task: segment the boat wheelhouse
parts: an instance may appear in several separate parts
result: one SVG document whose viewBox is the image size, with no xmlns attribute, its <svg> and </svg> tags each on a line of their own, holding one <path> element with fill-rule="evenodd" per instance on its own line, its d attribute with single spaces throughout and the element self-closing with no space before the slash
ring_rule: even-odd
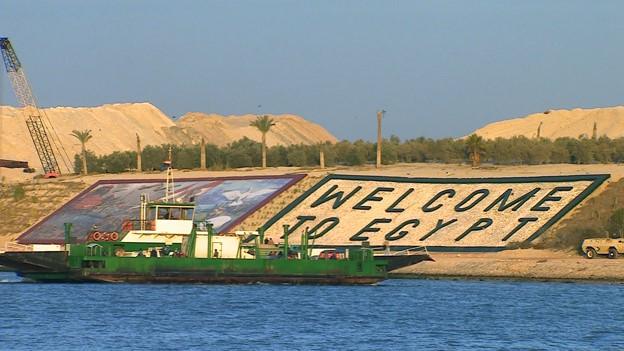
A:
<svg viewBox="0 0 624 351">
<path fill-rule="evenodd" d="M 146 196 L 142 195 L 139 215 L 139 219 L 128 219 L 122 222 L 119 242 L 131 243 L 156 244 L 177 248 L 181 252 L 183 246 L 188 244 L 192 231 L 194 236 L 195 257 L 213 257 L 232 258 L 241 257 L 240 248 L 242 236 L 230 233 L 214 234 L 210 222 L 194 222 L 195 204 L 191 202 L 172 202 L 162 201 L 148 202 Z M 157 248 L 158 255 L 161 255 L 162 246 Z M 94 239 L 93 232 L 87 237 Z M 146 251 L 151 252 L 151 248 Z"/>
</svg>

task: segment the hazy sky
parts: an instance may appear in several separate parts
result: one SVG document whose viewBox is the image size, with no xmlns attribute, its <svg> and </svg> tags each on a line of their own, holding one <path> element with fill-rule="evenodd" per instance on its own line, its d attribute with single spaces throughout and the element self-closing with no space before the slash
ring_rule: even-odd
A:
<svg viewBox="0 0 624 351">
<path fill-rule="evenodd" d="M 0 1 L 0 36 L 10 37 L 42 106 L 93 106 L 107 103 L 149 101 L 171 116 L 179 116 L 191 110 L 224 114 L 261 113 L 295 113 L 324 126 L 341 139 L 375 138 L 375 110 L 385 108 L 384 136 L 395 134 L 402 138 L 460 136 L 490 122 L 554 108 L 597 107 L 624 103 L 624 1 L 240 1 Z M 16 105 L 3 68 L 0 78 L 0 103 Z"/>
</svg>

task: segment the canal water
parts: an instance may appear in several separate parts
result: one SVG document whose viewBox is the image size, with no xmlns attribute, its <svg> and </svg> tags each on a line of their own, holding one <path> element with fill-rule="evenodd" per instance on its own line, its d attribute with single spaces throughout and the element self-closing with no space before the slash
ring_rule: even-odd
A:
<svg viewBox="0 0 624 351">
<path fill-rule="evenodd" d="M 0 272 L 0 350 L 73 350 L 112 349 L 185 350 L 543 350 L 624 350 L 624 286 L 618 284 L 456 280 L 390 280 L 374 286 L 208 285 L 60 284 L 21 283 L 14 274 Z"/>
</svg>

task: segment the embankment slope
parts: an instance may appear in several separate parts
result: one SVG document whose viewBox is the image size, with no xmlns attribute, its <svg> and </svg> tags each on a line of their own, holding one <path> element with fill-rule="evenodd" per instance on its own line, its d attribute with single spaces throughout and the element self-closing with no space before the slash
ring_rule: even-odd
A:
<svg viewBox="0 0 624 351">
<path fill-rule="evenodd" d="M 493 177 L 588 174 L 607 173 L 611 175 L 610 179 L 577 208 L 566 215 L 562 221 L 542 235 L 535 244 L 525 249 L 510 250 L 493 253 L 431 253 L 436 261 L 423 263 L 403 269 L 399 273 L 422 277 L 459 277 L 490 278 L 547 279 L 624 281 L 624 266 L 621 260 L 598 259 L 588 260 L 579 255 L 575 248 L 584 237 L 601 235 L 601 227 L 613 209 L 620 206 L 617 199 L 624 195 L 624 168 L 620 165 L 567 165 L 509 166 L 481 168 L 473 168 L 466 166 L 435 164 L 390 165 L 379 170 L 372 167 L 340 168 L 321 170 L 305 170 L 308 175 L 301 183 L 284 192 L 237 226 L 234 230 L 254 230 L 329 172 L 347 174 L 422 177 Z M 5 189 L 0 200 L 7 205 L 2 208 L 3 222 L 11 225 L 0 228 L 0 241 L 15 236 L 59 206 L 70 197 L 99 179 L 108 178 L 162 178 L 162 174 L 121 174 L 117 175 L 96 175 L 81 178 L 80 183 L 75 180 L 40 180 L 27 187 L 25 199 L 14 201 L 10 188 Z M 251 169 L 228 172 L 200 171 L 181 172 L 177 177 L 231 176 L 280 174 L 304 171 L 291 168 L 256 170 Z M 51 203 L 55 202 L 42 211 L 36 210 L 43 203 Z M 33 202 L 41 194 L 48 197 Z"/>
</svg>

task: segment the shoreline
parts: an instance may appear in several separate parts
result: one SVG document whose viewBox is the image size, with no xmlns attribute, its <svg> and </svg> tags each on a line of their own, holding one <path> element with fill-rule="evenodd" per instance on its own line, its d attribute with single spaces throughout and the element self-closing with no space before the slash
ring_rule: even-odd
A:
<svg viewBox="0 0 624 351">
<path fill-rule="evenodd" d="M 438 275 L 425 275 L 405 273 L 389 273 L 389 279 L 403 279 L 426 280 L 441 280 L 464 281 L 494 281 L 517 282 L 556 283 L 567 283 L 590 284 L 624 284 L 624 278 L 610 279 L 612 278 L 602 278 L 598 279 L 590 278 L 580 278 L 572 279 L 568 278 L 544 277 L 535 277 L 489 276 L 465 275 L 454 275 L 450 274 L 446 275 L 442 274 Z"/>
<path fill-rule="evenodd" d="M 574 251 L 563 251 L 528 249 L 517 249 L 491 253 L 431 253 L 432 258 L 436 261 L 427 261 L 411 266 L 399 269 L 390 274 L 391 278 L 406 279 L 461 279 L 484 280 L 511 280 L 534 281 L 624 283 L 624 258 L 614 259 L 599 257 L 591 260 L 585 258 Z"/>
</svg>

